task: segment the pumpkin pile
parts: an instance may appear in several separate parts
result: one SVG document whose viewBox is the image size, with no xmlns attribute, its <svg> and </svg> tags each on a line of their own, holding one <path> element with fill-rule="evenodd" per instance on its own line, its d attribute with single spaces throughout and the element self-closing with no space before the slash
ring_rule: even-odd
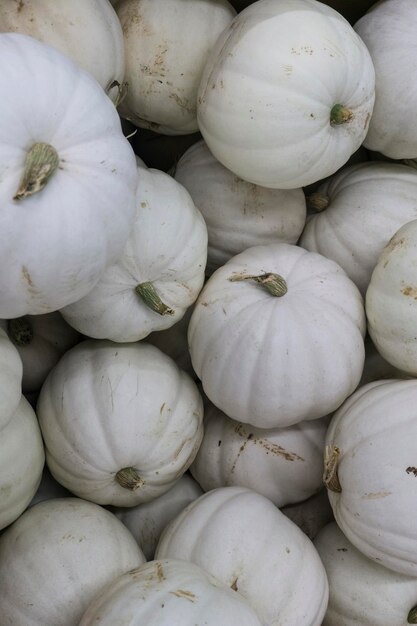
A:
<svg viewBox="0 0 417 626">
<path fill-rule="evenodd" d="M 10 0 L 0 5 L 0 596 L 0 626 L 194 626 L 404 626 L 417 623 L 417 157 L 416 64 L 411 53 L 417 27 L 417 9 L 413 0 L 166 0 Z"/>
</svg>

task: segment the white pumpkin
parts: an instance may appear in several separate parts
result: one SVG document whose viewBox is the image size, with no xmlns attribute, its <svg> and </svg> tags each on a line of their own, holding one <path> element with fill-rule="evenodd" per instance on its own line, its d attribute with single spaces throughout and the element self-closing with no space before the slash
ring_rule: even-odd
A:
<svg viewBox="0 0 417 626">
<path fill-rule="evenodd" d="M 245 180 L 267 187 L 292 189 L 308 185 L 337 171 L 361 144 L 366 134 L 374 103 L 374 70 L 368 50 L 347 21 L 338 12 L 315 0 L 259 0 L 238 15 L 218 39 L 205 66 L 198 93 L 198 121 L 201 133 L 213 155 L 226 167 Z"/>
<path fill-rule="evenodd" d="M 116 517 L 98 505 L 75 498 L 59 498 L 41 502 L 27 510 L 0 538 L 0 612 L 3 623 L 19 626 L 78 626 L 83 613 L 96 595 L 105 585 L 118 576 L 142 564 L 145 560 L 133 537 Z"/>
<path fill-rule="evenodd" d="M 356 22 L 354 28 L 369 50 L 375 68 L 376 80 L 375 87 L 376 93 L 375 106 L 364 145 L 371 150 L 377 151 L 394 159 L 417 158 L 417 115 L 413 102 L 417 93 L 417 65 L 413 63 L 404 63 L 405 58 L 413 57 L 415 42 L 415 31 L 417 27 L 417 6 L 413 0 L 384 0 L 384 2 L 375 3 L 367 13 Z"/>
<path fill-rule="evenodd" d="M 334 519 L 333 513 L 329 501 L 326 489 L 322 489 L 320 492 L 312 496 L 308 499 L 302 502 L 285 506 L 280 511 L 292 521 L 312 540 L 316 537 L 317 533 L 327 524 Z"/>
<path fill-rule="evenodd" d="M 4 328 L 0 325 L 0 431 L 5 427 L 12 417 L 19 405 L 22 393 L 22 384 L 23 366 L 22 361 L 17 350 L 9 338 Z"/>
<path fill-rule="evenodd" d="M 325 436 L 328 422 L 326 418 L 302 422 L 286 428 L 262 429 L 240 423 L 229 418 L 212 404 L 205 406 L 204 437 L 196 457 L 190 468 L 191 473 L 205 491 L 224 486 L 242 486 L 250 488 L 270 499 L 279 508 L 289 503 L 300 502 L 317 492 L 322 486 L 322 463 Z"/>
<path fill-rule="evenodd" d="M 89 337 L 110 339 L 119 342 L 137 341 L 147 336 L 150 332 L 170 327 L 184 316 L 186 310 L 196 299 L 204 283 L 204 273 L 207 257 L 207 229 L 203 218 L 185 188 L 164 172 L 140 167 L 138 171 L 138 185 L 136 218 L 123 253 L 114 265 L 107 267 L 94 288 L 80 300 L 62 309 L 61 313 L 68 323 Z"/>
<path fill-rule="evenodd" d="M 323 566 L 310 540 L 266 498 L 248 489 L 240 487 L 225 487 L 204 494 L 189 506 L 167 526 L 161 537 L 156 553 L 156 558 L 179 558 L 192 561 L 243 595 L 258 613 L 262 623 L 271 626 L 293 626 L 320 625 L 326 609 L 328 597 L 327 581 Z"/>
<path fill-rule="evenodd" d="M 407 576 L 395 573 L 367 558 L 352 545 L 343 534 L 336 523 L 330 523 L 321 530 L 314 542 L 325 567 L 329 584 L 329 603 L 323 626 L 379 626 L 404 626 L 417 623 L 417 577 Z"/>
<path fill-rule="evenodd" d="M 22 390 L 24 394 L 31 394 L 39 391 L 48 373 L 57 362 L 64 352 L 81 340 L 80 334 L 65 322 L 58 311 L 43 315 L 29 316 L 7 320 L 6 324 L 8 335 L 18 352 L 23 364 Z"/>
<path fill-rule="evenodd" d="M 188 336 L 193 366 L 209 399 L 232 419 L 262 428 L 273 428 L 289 426 L 305 420 L 323 417 L 336 409 L 357 386 L 363 370 L 365 319 L 362 299 L 356 287 L 336 263 L 320 255 L 290 244 L 272 244 L 250 248 L 231 259 L 211 276 L 196 302 L 188 329 Z"/>
<path fill-rule="evenodd" d="M 78 65 L 93 75 L 112 99 L 116 100 L 118 93 L 117 85 L 122 85 L 125 67 L 124 56 L 124 45 L 122 29 L 116 14 L 109 4 L 108 0 L 70 0 L 37 0 L 33 1 L 4 2 L 0 8 L 0 32 L 16 32 L 29 35 L 59 50 L 69 57 Z"/>
<path fill-rule="evenodd" d="M 44 449 L 41 434 L 35 412 L 22 395 L 18 408 L 8 423 L 0 432 L 0 529 L 4 528 L 16 520 L 20 514 L 24 511 L 37 491 L 40 482 L 45 461 Z"/>
<path fill-rule="evenodd" d="M 113 512 L 132 533 L 143 552 L 147 560 L 153 559 L 156 547 L 163 529 L 173 519 L 189 504 L 203 494 L 202 490 L 196 481 L 189 474 L 184 474 L 169 491 L 149 502 L 132 507 L 113 508 Z"/>
<path fill-rule="evenodd" d="M 120 120 L 112 103 L 92 77 L 55 49 L 28 36 L 15 33 L 1 33 L 0 38 L 0 98 L 3 103 L 0 124 L 0 203 L 2 207 L 2 219 L 0 231 L 0 288 L 1 292 L 0 317 L 11 318 L 54 311 L 82 297 L 94 286 L 105 267 L 121 254 L 134 218 L 137 179 L 134 154 L 121 129 Z M 23 84 L 30 98 L 21 94 Z"/>
<path fill-rule="evenodd" d="M 134 344 L 117 344 L 107 341 L 86 340 L 68 351 L 50 373 L 41 390 L 37 408 L 38 417 L 45 443 L 48 467 L 56 480 L 77 496 L 102 504 L 113 504 L 119 506 L 132 506 L 154 499 L 169 490 L 188 468 L 195 456 L 203 435 L 202 427 L 203 411 L 202 400 L 196 385 L 189 376 L 180 370 L 172 359 L 153 346 L 141 342 Z"/>
<path fill-rule="evenodd" d="M 326 439 L 325 469 L 324 478 L 333 512 L 338 525 L 351 543 L 367 557 L 392 570 L 410 576 L 417 576 L 417 530 L 413 521 L 417 515 L 416 483 L 417 429 L 416 411 L 417 397 L 417 379 L 404 380 L 387 380 L 375 381 L 361 387 L 350 397 L 334 415 L 330 424 Z"/>
<path fill-rule="evenodd" d="M 81 620 L 79 626 L 113 626 L 118 623 L 127 626 L 195 626 L 200 623 L 209 626 L 263 626 L 252 607 L 238 594 L 199 567 L 192 563 L 175 559 L 164 559 L 147 563 L 117 578 L 105 587 L 88 608 Z"/>
<path fill-rule="evenodd" d="M 120 107 L 121 115 L 140 127 L 149 128 L 163 134 L 188 134 L 198 130 L 196 111 L 198 86 L 206 59 L 221 32 L 232 20 L 236 13 L 227 0 L 162 0 L 120 0 L 115 8 L 123 29 L 125 43 L 127 94 Z"/>
<path fill-rule="evenodd" d="M 334 260 L 342 267 L 364 295 L 380 253 L 398 228 L 407 222 L 417 218 L 417 171 L 402 164 L 383 162 L 369 162 L 356 165 L 343 169 L 322 185 L 311 197 L 311 204 L 325 208 L 308 219 L 300 241 L 300 245 Z"/>
<path fill-rule="evenodd" d="M 396 368 L 417 377 L 417 325 L 416 321 L 417 303 L 417 286 L 415 272 L 415 266 L 417 262 L 417 220 L 412 220 L 398 229 L 388 244 L 383 250 L 374 269 L 366 295 L 366 309 L 369 333 L 377 349 L 385 360 Z"/>
<path fill-rule="evenodd" d="M 250 183 L 236 176 L 213 157 L 204 141 L 200 141 L 189 148 L 177 163 L 175 170 L 175 179 L 185 186 L 203 215 L 208 227 L 209 246 L 208 251 L 208 273 L 211 273 L 233 256 L 252 246 L 277 242 L 296 243 L 305 225 L 306 213 L 305 195 L 301 189 L 285 190 L 271 189 Z"/>
</svg>

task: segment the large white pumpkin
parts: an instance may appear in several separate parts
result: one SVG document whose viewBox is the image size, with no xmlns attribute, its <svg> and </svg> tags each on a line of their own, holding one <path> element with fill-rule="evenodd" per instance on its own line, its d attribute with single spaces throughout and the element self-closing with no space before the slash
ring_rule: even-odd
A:
<svg viewBox="0 0 417 626">
<path fill-rule="evenodd" d="M 205 408 L 204 437 L 196 457 L 190 468 L 191 473 L 205 491 L 224 486 L 243 486 L 252 489 L 268 498 L 280 508 L 288 503 L 301 502 L 321 489 L 322 485 L 322 462 L 325 436 L 328 422 L 326 418 L 302 422 L 286 428 L 261 429 L 232 420 L 210 403 Z"/>
<path fill-rule="evenodd" d="M 38 503 L 26 511 L 0 538 L 0 612 L 2 623 L 17 626 L 78 626 L 80 618 L 89 604 L 105 585 L 118 576 L 141 565 L 145 559 L 131 534 L 115 516 L 98 505 L 75 498 L 59 498 Z"/>
<path fill-rule="evenodd" d="M 31 501 L 37 490 L 40 482 L 45 461 L 44 447 L 38 422 L 34 411 L 26 399 L 22 396 L 18 407 L 13 416 L 4 428 L 0 432 L 0 529 L 4 528 L 17 519 L 19 515 L 23 512 Z"/>
<path fill-rule="evenodd" d="M 153 346 L 141 342 L 129 344 L 117 344 L 107 341 L 86 340 L 68 351 L 50 373 L 41 390 L 37 408 L 38 417 L 45 442 L 48 467 L 55 478 L 77 496 L 102 504 L 113 504 L 119 506 L 131 506 L 154 499 L 170 489 L 186 470 L 194 458 L 203 436 L 202 424 L 203 412 L 202 400 L 196 385 L 189 376 L 180 370 L 172 359 Z"/>
<path fill-rule="evenodd" d="M 359 388 L 334 415 L 330 424 L 326 439 L 325 470 L 324 477 L 335 518 L 342 531 L 355 547 L 368 557 L 389 569 L 411 576 L 417 576 L 417 529 L 413 521 L 417 516 L 417 470 L 416 466 L 417 446 L 417 379 L 404 380 L 385 380 L 372 382 Z"/>
<path fill-rule="evenodd" d="M 83 298 L 61 310 L 63 316 L 72 326 L 89 337 L 104 338 L 119 342 L 139 341 L 153 331 L 166 329 L 174 324 L 184 316 L 186 310 L 196 299 L 204 283 L 204 273 L 207 257 L 207 229 L 203 218 L 186 189 L 167 174 L 158 170 L 139 167 L 136 218 L 123 253 L 116 262 L 105 270 L 96 286 Z"/>
<path fill-rule="evenodd" d="M 369 333 L 376 347 L 384 359 L 396 368 L 417 377 L 417 284 L 415 268 L 417 261 L 417 220 L 412 220 L 400 228 L 383 250 L 373 271 L 366 295 L 366 309 Z"/>
<path fill-rule="evenodd" d="M 0 98 L 2 105 L 0 124 L 0 198 L 1 207 L 0 236 L 0 317 L 9 318 L 51 312 L 82 297 L 94 286 L 103 270 L 121 254 L 134 218 L 137 179 L 134 154 L 121 129 L 120 120 L 115 107 L 94 79 L 57 50 L 28 36 L 15 33 L 1 33 L 0 38 Z"/>
<path fill-rule="evenodd" d="M 232 419 L 262 428 L 284 427 L 309 419 L 323 417 L 336 409 L 357 386 L 363 370 L 365 320 L 363 303 L 358 289 L 335 262 L 289 243 L 252 247 L 232 258 L 211 276 L 196 302 L 188 329 L 188 336 L 193 366 L 209 399 Z"/>
<path fill-rule="evenodd" d="M 126 80 L 128 84 L 127 94 L 120 107 L 121 114 L 137 126 L 151 129 L 164 134 L 188 134 L 198 130 L 196 113 L 197 103 L 197 91 L 202 72 L 209 53 L 223 29 L 231 22 L 236 13 L 227 0 L 120 0 L 115 8 L 123 29 L 126 59 Z"/>
<path fill-rule="evenodd" d="M 208 227 L 208 271 L 211 273 L 233 256 L 252 246 L 277 242 L 296 243 L 305 224 L 306 212 L 305 196 L 301 189 L 284 190 L 267 188 L 247 182 L 234 174 L 213 157 L 204 141 L 200 141 L 189 148 L 181 158 L 175 168 L 175 179 L 185 186 L 203 215 Z"/>
<path fill-rule="evenodd" d="M 352 545 L 342 533 L 335 522 L 325 526 L 317 536 L 314 542 L 325 567 L 329 584 L 329 604 L 322 626 L 406 626 L 410 624 L 417 624 L 417 578 L 413 576 L 405 576 L 392 571 L 367 558 Z"/>
<path fill-rule="evenodd" d="M 383 162 L 368 162 L 343 169 L 323 184 L 311 198 L 311 202 L 316 205 L 319 203 L 326 208 L 308 219 L 299 244 L 311 251 L 318 252 L 335 261 L 342 267 L 364 295 L 381 251 L 399 227 L 409 221 L 417 218 L 417 171 L 402 164 Z"/>
<path fill-rule="evenodd" d="M 328 597 L 327 581 L 323 566 L 310 540 L 266 498 L 248 489 L 240 487 L 226 487 L 211 491 L 197 499 L 167 526 L 161 537 L 156 553 L 156 558 L 179 558 L 192 561 L 243 595 L 256 610 L 262 623 L 272 626 L 319 626 L 325 613 Z"/>
<path fill-rule="evenodd" d="M 23 366 L 22 361 L 17 350 L 9 338 L 5 329 L 0 326 L 0 431 L 10 420 L 19 405 L 22 393 L 22 384 Z"/>
<path fill-rule="evenodd" d="M 415 48 L 415 33 L 417 26 L 417 6 L 414 0 L 385 0 L 375 4 L 353 27 L 368 48 L 375 68 L 376 79 L 375 88 L 376 95 L 375 106 L 364 145 L 371 150 L 377 151 L 394 159 L 417 158 L 417 113 L 413 103 L 417 94 L 417 64 L 414 60 Z"/>
<path fill-rule="evenodd" d="M 17 32 L 29 35 L 52 46 L 67 55 L 78 65 L 93 75 L 114 101 L 118 94 L 117 84 L 122 85 L 125 67 L 124 58 L 124 43 L 121 25 L 114 10 L 107 0 L 52 0 L 25 1 L 3 2 L 0 7 L 0 32 Z"/>
<path fill-rule="evenodd" d="M 267 187 L 290 189 L 308 185 L 337 171 L 361 144 L 366 134 L 374 104 L 374 70 L 368 50 L 347 21 L 338 12 L 315 0 L 259 0 L 240 13 L 218 39 L 205 66 L 198 93 L 198 121 L 201 132 L 211 151 L 222 164 L 245 180 Z"/>
</svg>

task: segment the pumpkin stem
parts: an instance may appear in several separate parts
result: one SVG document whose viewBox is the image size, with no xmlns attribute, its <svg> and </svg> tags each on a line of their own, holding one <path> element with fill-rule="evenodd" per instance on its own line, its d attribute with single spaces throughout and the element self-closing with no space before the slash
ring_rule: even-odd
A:
<svg viewBox="0 0 417 626">
<path fill-rule="evenodd" d="M 284 278 L 278 274 L 269 272 L 259 275 L 237 274 L 231 276 L 228 280 L 232 282 L 235 282 L 247 280 L 252 280 L 266 288 L 270 294 L 276 297 L 281 297 L 286 294 L 288 289 L 287 284 Z"/>
<path fill-rule="evenodd" d="M 409 611 L 407 619 L 407 623 L 412 624 L 417 624 L 417 606 L 415 606 Z"/>
<path fill-rule="evenodd" d="M 18 189 L 13 198 L 15 201 L 32 195 L 42 190 L 59 166 L 59 157 L 57 152 L 54 147 L 49 144 L 40 142 L 34 144 L 29 150 L 26 155 L 23 175 Z"/>
<path fill-rule="evenodd" d="M 34 335 L 32 327 L 27 317 L 24 316 L 22 317 L 8 320 L 8 334 L 13 343 L 18 346 L 26 346 L 30 344 L 32 340 Z"/>
<path fill-rule="evenodd" d="M 330 445 L 325 447 L 324 468 L 323 481 L 327 489 L 336 493 L 342 493 L 342 488 L 340 484 L 337 472 L 337 468 L 340 454 L 340 449 L 336 446 Z"/>
<path fill-rule="evenodd" d="M 122 469 L 118 471 L 116 475 L 116 479 L 120 486 L 131 491 L 134 491 L 140 487 L 144 486 L 145 482 L 139 475 L 134 467 L 128 467 Z"/>
<path fill-rule="evenodd" d="M 106 94 L 109 96 L 111 90 L 115 88 L 118 90 L 116 98 L 114 104 L 116 108 L 121 104 L 127 95 L 128 91 L 128 86 L 129 88 L 128 82 L 118 83 L 120 82 L 116 80 L 112 80 L 107 86 L 105 90 Z"/>
<path fill-rule="evenodd" d="M 328 208 L 330 201 L 330 199 L 328 195 L 318 192 L 314 192 L 306 197 L 307 208 L 314 211 L 319 212 Z"/>
<path fill-rule="evenodd" d="M 340 125 L 347 122 L 352 119 L 353 115 L 352 111 L 343 105 L 339 104 L 335 104 L 332 108 L 330 112 L 330 125 Z"/>
<path fill-rule="evenodd" d="M 171 308 L 163 303 L 156 290 L 154 286 L 151 282 L 145 282 L 136 286 L 135 290 L 137 294 L 141 297 L 145 304 L 151 309 L 157 313 L 161 315 L 172 315 L 176 312 Z"/>
</svg>

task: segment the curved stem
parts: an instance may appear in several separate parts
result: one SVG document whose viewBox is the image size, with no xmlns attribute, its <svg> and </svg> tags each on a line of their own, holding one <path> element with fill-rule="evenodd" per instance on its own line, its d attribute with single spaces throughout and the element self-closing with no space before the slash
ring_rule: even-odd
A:
<svg viewBox="0 0 417 626">
<path fill-rule="evenodd" d="M 353 112 L 342 104 L 335 104 L 332 108 L 330 112 L 330 125 L 340 125 L 349 121 L 353 116 Z"/>
<path fill-rule="evenodd" d="M 131 491 L 134 491 L 140 487 L 144 486 L 145 482 L 139 475 L 137 471 L 134 467 L 128 467 L 122 469 L 118 471 L 115 477 L 120 486 Z"/>
<path fill-rule="evenodd" d="M 54 147 L 49 144 L 43 143 L 35 143 L 29 150 L 26 155 L 23 175 L 18 189 L 13 198 L 15 200 L 19 200 L 35 194 L 42 190 L 46 185 L 59 166 L 59 157 L 57 152 Z"/>
<path fill-rule="evenodd" d="M 308 209 L 313 210 L 317 212 L 320 212 L 328 208 L 330 203 L 330 199 L 328 195 L 318 192 L 314 192 L 306 197 L 306 201 Z"/>
<path fill-rule="evenodd" d="M 32 340 L 34 335 L 32 327 L 27 317 L 24 316 L 22 317 L 8 320 L 8 334 L 13 343 L 18 346 L 26 346 L 30 344 Z"/>
<path fill-rule="evenodd" d="M 145 282 L 136 286 L 135 290 L 137 294 L 141 297 L 145 304 L 152 310 L 157 313 L 161 315 L 172 315 L 176 312 L 164 303 L 163 303 L 156 290 L 152 282 Z"/>
<path fill-rule="evenodd" d="M 238 274 L 231 275 L 228 280 L 232 282 L 238 282 L 248 280 L 252 280 L 261 285 L 272 295 L 276 297 L 281 297 L 287 293 L 288 289 L 287 284 L 284 278 L 278 274 L 270 272 L 258 275 Z"/>
<path fill-rule="evenodd" d="M 327 489 L 336 493 L 342 493 L 342 488 L 339 481 L 337 470 L 339 461 L 340 451 L 339 447 L 332 445 L 328 445 L 325 449 L 324 468 L 323 481 Z"/>
</svg>

